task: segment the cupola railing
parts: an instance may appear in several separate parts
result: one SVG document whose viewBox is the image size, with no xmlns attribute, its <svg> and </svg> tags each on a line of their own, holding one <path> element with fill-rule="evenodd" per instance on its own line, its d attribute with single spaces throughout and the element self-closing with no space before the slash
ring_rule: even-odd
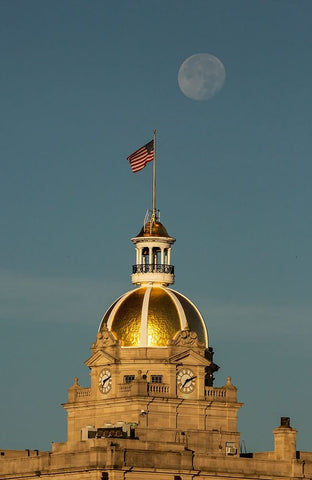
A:
<svg viewBox="0 0 312 480">
<path fill-rule="evenodd" d="M 174 267 L 173 265 L 161 264 L 137 264 L 132 266 L 132 272 L 133 274 L 140 273 L 157 273 L 174 274 Z"/>
</svg>

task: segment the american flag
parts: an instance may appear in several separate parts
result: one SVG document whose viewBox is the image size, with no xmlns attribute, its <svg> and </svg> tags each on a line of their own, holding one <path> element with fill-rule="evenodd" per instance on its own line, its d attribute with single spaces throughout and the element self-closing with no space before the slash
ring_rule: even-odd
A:
<svg viewBox="0 0 312 480">
<path fill-rule="evenodd" d="M 133 173 L 135 173 L 141 170 L 145 167 L 147 163 L 153 160 L 154 154 L 154 140 L 152 140 L 146 144 L 130 155 L 127 159 L 130 163 Z"/>
</svg>

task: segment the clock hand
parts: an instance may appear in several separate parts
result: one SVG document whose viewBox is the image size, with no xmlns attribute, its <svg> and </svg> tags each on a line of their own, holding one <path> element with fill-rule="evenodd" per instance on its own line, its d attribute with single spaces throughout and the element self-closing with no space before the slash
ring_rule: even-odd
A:
<svg viewBox="0 0 312 480">
<path fill-rule="evenodd" d="M 108 377 L 105 379 L 103 379 L 102 386 L 104 386 L 104 385 L 111 377 L 112 376 Z"/>
<path fill-rule="evenodd" d="M 197 378 L 198 377 L 194 376 L 193 377 L 186 379 L 182 387 L 183 389 L 185 385 L 189 382 Z"/>
</svg>

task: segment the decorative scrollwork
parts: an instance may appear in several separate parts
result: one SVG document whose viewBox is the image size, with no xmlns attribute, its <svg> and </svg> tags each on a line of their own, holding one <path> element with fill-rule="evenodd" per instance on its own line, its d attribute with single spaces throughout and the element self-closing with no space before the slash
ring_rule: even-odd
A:
<svg viewBox="0 0 312 480">
<path fill-rule="evenodd" d="M 92 344 L 92 350 L 96 351 L 105 347 L 113 345 L 116 345 L 120 343 L 118 339 L 117 341 L 114 335 L 111 331 L 109 331 L 106 324 L 104 324 L 101 329 L 102 330 L 98 332 L 96 340 L 97 341 Z"/>
<path fill-rule="evenodd" d="M 196 332 L 186 329 L 180 331 L 176 334 L 174 339 L 170 341 L 171 346 L 172 345 L 191 346 L 193 346 L 204 347 L 204 343 L 199 341 L 198 337 Z"/>
</svg>

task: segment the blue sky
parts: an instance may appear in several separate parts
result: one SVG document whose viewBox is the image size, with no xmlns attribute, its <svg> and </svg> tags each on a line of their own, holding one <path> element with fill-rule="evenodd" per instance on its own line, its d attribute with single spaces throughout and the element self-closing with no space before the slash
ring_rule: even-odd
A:
<svg viewBox="0 0 312 480">
<path fill-rule="evenodd" d="M 130 274 L 135 258 L 130 238 L 140 231 L 146 210 L 151 207 L 151 165 L 134 176 L 125 157 L 152 138 L 153 129 L 157 128 L 157 206 L 168 232 L 177 238 L 172 258 L 176 268 L 176 289 L 190 297 L 204 314 L 219 370 L 215 385 L 223 385 L 229 374 L 237 387 L 239 400 L 246 403 L 239 415 L 239 431 L 249 451 L 265 450 L 273 447 L 272 429 L 279 424 L 279 416 L 290 416 L 292 425 L 299 429 L 298 448 L 311 451 L 311 312 L 311 236 L 311 115 L 312 41 L 311 26 L 312 4 L 310 0 L 173 0 L 167 1 L 43 0 L 1 0 L 0 5 L 0 76 L 1 98 L 0 123 L 0 220 L 1 224 L 0 251 L 1 387 L 0 448 L 49 448 L 50 441 L 63 441 L 66 437 L 65 415 L 61 406 L 75 375 L 88 386 L 88 370 L 83 365 L 103 314 L 116 297 L 131 288 Z M 184 96 L 176 83 L 179 67 L 186 58 L 197 53 L 209 53 L 219 58 L 227 69 L 224 88 L 209 101 L 194 101 Z"/>
</svg>

